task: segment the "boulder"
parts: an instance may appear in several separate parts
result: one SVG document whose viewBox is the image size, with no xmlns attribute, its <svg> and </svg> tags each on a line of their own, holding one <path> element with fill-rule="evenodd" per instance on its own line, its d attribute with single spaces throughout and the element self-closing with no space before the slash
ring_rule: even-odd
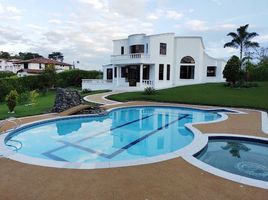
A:
<svg viewBox="0 0 268 200">
<path fill-rule="evenodd" d="M 54 106 L 52 110 L 52 112 L 62 112 L 68 109 L 81 104 L 82 103 L 82 99 L 81 96 L 77 90 L 72 89 L 68 89 L 58 88 L 57 91 Z"/>
</svg>

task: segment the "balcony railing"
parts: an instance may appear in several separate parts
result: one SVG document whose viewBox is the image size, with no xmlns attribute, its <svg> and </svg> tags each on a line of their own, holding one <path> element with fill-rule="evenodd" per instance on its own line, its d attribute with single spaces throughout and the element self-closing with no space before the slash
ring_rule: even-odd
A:
<svg viewBox="0 0 268 200">
<path fill-rule="evenodd" d="M 142 80 L 142 82 L 143 86 L 148 87 L 153 87 L 153 80 Z"/>
<path fill-rule="evenodd" d="M 111 58 L 116 60 L 120 60 L 135 59 L 149 59 L 150 57 L 150 55 L 149 54 L 139 53 L 132 53 L 134 54 L 130 54 L 116 55 L 112 55 Z"/>
</svg>

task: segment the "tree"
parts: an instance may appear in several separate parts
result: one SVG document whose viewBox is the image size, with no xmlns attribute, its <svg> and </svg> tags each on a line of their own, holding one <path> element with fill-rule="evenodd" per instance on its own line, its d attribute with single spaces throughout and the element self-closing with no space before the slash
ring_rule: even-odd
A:
<svg viewBox="0 0 268 200">
<path fill-rule="evenodd" d="M 42 74 L 44 86 L 47 88 L 53 88 L 56 82 L 56 75 L 57 77 L 55 66 L 54 64 L 50 64 L 46 66 L 44 72 Z"/>
<path fill-rule="evenodd" d="M 240 49 L 240 61 L 242 61 L 244 52 L 249 48 L 254 48 L 259 47 L 259 43 L 255 42 L 253 42 L 250 40 L 259 35 L 255 32 L 248 32 L 247 30 L 249 26 L 249 24 L 244 25 L 246 26 L 242 26 L 238 28 L 236 34 L 235 32 L 231 32 L 226 35 L 232 37 L 232 39 L 231 41 L 224 44 L 224 48 L 229 47 L 233 48 Z"/>
<path fill-rule="evenodd" d="M 16 58 L 24 60 L 28 60 L 36 58 L 40 58 L 41 56 L 41 58 L 44 56 L 42 56 L 37 53 L 28 52 L 24 53 L 20 52 L 18 56 L 16 56 Z"/>
<path fill-rule="evenodd" d="M 241 78 L 240 61 L 238 57 L 236 56 L 232 56 L 228 61 L 225 67 L 223 73 L 224 77 L 224 79 L 225 77 L 227 82 L 232 82 L 230 83 L 234 84 Z"/>
<path fill-rule="evenodd" d="M 58 61 L 63 62 L 64 58 L 63 54 L 60 52 L 53 52 L 47 56 L 49 57 L 47 58 Z"/>
<path fill-rule="evenodd" d="M 6 102 L 9 109 L 10 113 L 13 113 L 14 112 L 14 108 L 16 107 L 18 100 L 19 96 L 16 90 L 11 90 L 10 92 L 6 97 Z"/>
<path fill-rule="evenodd" d="M 0 51 L 0 58 L 5 59 L 10 59 L 11 57 L 11 56 L 8 52 Z"/>
</svg>

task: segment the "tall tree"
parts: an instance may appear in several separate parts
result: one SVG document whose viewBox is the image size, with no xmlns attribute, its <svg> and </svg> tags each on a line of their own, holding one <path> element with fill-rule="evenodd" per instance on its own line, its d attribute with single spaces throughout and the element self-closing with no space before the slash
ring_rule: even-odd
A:
<svg viewBox="0 0 268 200">
<path fill-rule="evenodd" d="M 24 60 L 29 60 L 30 59 L 44 57 L 40 55 L 37 53 L 27 52 L 23 53 L 21 51 L 17 57 L 18 58 Z"/>
<path fill-rule="evenodd" d="M 237 29 L 237 32 L 231 32 L 226 35 L 232 37 L 232 39 L 231 41 L 224 44 L 224 48 L 228 47 L 235 48 L 240 50 L 240 61 L 242 62 L 244 52 L 249 48 L 254 48 L 259 47 L 259 43 L 250 41 L 255 37 L 259 35 L 255 32 L 248 32 L 249 23 L 244 26 L 242 26 Z"/>
<path fill-rule="evenodd" d="M 60 52 L 53 52 L 47 56 L 49 57 L 47 58 L 52 59 L 58 61 L 63 62 L 64 58 L 63 54 Z"/>
<path fill-rule="evenodd" d="M 10 59 L 11 57 L 11 56 L 8 52 L 0 51 L 0 58 L 5 59 Z"/>
</svg>

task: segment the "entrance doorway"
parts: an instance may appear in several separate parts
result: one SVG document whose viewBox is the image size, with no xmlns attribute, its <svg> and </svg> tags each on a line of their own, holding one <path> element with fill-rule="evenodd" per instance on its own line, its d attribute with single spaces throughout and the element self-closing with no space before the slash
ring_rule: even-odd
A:
<svg viewBox="0 0 268 200">
<path fill-rule="evenodd" d="M 137 87 L 137 82 L 140 82 L 140 66 L 136 65 L 132 65 L 134 66 L 128 66 L 128 78 L 129 86 L 135 87 L 136 85 Z"/>
</svg>

